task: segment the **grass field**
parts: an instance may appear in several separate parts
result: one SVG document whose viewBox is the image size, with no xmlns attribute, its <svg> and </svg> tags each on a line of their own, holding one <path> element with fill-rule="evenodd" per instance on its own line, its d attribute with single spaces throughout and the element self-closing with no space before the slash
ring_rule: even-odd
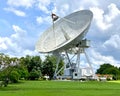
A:
<svg viewBox="0 0 120 96">
<path fill-rule="evenodd" d="M 9 86 L 5 88 L 5 87 L 0 88 L 0 96 L 120 96 L 120 82 L 87 82 L 71 81 L 22 81 L 22 82 L 18 84 L 14 84 L 8 85 Z"/>
</svg>

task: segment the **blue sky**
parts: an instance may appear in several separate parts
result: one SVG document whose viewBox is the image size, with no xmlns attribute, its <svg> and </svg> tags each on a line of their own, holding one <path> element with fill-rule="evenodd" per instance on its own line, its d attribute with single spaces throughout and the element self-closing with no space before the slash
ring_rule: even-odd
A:
<svg viewBox="0 0 120 96">
<path fill-rule="evenodd" d="M 88 55 L 90 56 L 90 60 L 95 68 L 96 68 L 101 64 L 106 63 L 110 63 L 116 66 L 120 67 L 120 15 L 120 1 L 118 0 L 1 0 L 0 7 L 0 52 L 7 54 L 11 56 L 18 56 L 18 57 L 27 55 L 36 55 L 39 53 L 35 51 L 35 44 L 39 37 L 46 29 L 52 25 L 51 18 L 50 16 L 52 11 L 53 12 L 57 14 L 57 15 L 62 17 L 67 15 L 73 12 L 84 9 L 88 9 L 92 11 L 94 15 L 89 31 L 86 37 L 91 40 L 91 48 L 87 49 Z"/>
</svg>

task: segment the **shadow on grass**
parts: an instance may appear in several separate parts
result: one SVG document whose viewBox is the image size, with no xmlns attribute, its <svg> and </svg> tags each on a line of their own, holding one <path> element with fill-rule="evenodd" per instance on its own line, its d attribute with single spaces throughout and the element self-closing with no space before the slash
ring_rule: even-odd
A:
<svg viewBox="0 0 120 96">
<path fill-rule="evenodd" d="M 20 81 L 16 83 L 11 83 L 7 85 L 9 86 L 5 87 L 1 86 L 3 87 L 0 87 L 0 91 L 13 91 L 22 90 L 22 88 L 16 87 L 19 85 L 25 83 L 24 81 Z"/>
<path fill-rule="evenodd" d="M 18 88 L 11 86 L 7 86 L 9 87 L 0 87 L 0 91 L 16 91 L 21 89 L 19 88 Z"/>
</svg>

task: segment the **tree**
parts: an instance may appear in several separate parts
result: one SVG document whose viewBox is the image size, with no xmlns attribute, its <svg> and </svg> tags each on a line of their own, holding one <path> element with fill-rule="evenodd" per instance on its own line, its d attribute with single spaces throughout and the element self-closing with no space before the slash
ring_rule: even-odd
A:
<svg viewBox="0 0 120 96">
<path fill-rule="evenodd" d="M 106 69 L 105 72 L 102 73 L 111 74 L 113 75 L 113 77 L 114 80 L 120 79 L 120 72 L 118 68 L 116 67 L 113 67 Z"/>
<path fill-rule="evenodd" d="M 29 77 L 29 79 L 32 80 L 37 80 L 41 75 L 41 71 L 39 71 L 34 69 L 30 72 Z"/>
<path fill-rule="evenodd" d="M 43 63 L 42 66 L 42 73 L 43 75 L 47 75 L 51 78 L 49 79 L 53 79 L 54 73 L 56 68 L 57 58 L 55 56 L 51 55 L 52 56 L 46 56 L 46 58 Z M 61 60 L 59 65 L 58 68 L 59 70 L 64 64 L 62 60 Z M 60 76 L 63 72 L 61 70 Z"/>
<path fill-rule="evenodd" d="M 14 70 L 10 73 L 9 78 L 12 83 L 17 83 L 20 77 L 20 74 L 15 70 Z"/>
<path fill-rule="evenodd" d="M 100 68 L 96 70 L 98 71 L 95 73 L 100 74 L 106 74 L 105 70 L 109 68 L 115 67 L 111 65 L 112 64 L 106 63 L 101 65 L 100 64 Z"/>
<path fill-rule="evenodd" d="M 42 64 L 42 73 L 44 77 L 46 75 L 50 76 L 50 80 L 52 78 L 55 70 L 55 67 L 54 67 L 56 65 L 53 62 L 55 62 L 55 58 L 49 56 L 46 56 L 46 58 Z M 52 62 L 52 61 L 54 61 Z M 51 60 L 52 59 L 52 60 Z"/>
<path fill-rule="evenodd" d="M 119 79 L 120 79 L 120 73 L 119 68 L 115 67 L 112 65 L 108 63 L 106 64 L 101 65 L 99 69 L 98 68 L 96 73 L 99 74 L 109 74 L 113 75 L 113 79 L 116 79 L 114 80 Z"/>
<path fill-rule="evenodd" d="M 42 76 L 41 71 L 41 67 L 42 61 L 40 57 L 41 56 L 31 56 L 27 55 L 24 59 L 24 57 L 22 57 L 20 63 L 21 61 L 21 65 L 24 65 L 27 69 L 29 74 L 28 79 L 33 80 L 37 79 Z"/>
<path fill-rule="evenodd" d="M 4 86 L 7 87 L 9 80 L 9 75 L 11 71 L 11 66 L 10 68 L 11 61 L 9 56 L 7 55 L 2 54 L 4 53 L 0 53 L 0 68 L 1 66 L 0 71 L 0 79 L 3 83 Z"/>
<path fill-rule="evenodd" d="M 4 81 L 3 82 L 3 85 L 6 87 L 8 85 L 9 81 L 13 81 L 11 79 L 12 70 L 13 72 L 15 68 L 15 67 L 18 63 L 18 59 L 16 58 L 10 58 L 9 56 L 2 54 L 0 54 L 1 59 L 0 57 L 1 60 L 0 61 L 1 67 L 2 65 L 0 72 L 0 80 Z M 15 77 L 12 78 L 13 80 L 14 78 Z M 18 77 L 17 81 L 19 79 Z"/>
</svg>

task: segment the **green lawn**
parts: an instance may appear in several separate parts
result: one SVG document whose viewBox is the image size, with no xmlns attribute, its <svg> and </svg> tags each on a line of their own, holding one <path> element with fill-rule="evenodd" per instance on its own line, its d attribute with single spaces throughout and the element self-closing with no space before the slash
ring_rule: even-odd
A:
<svg viewBox="0 0 120 96">
<path fill-rule="evenodd" d="M 86 82 L 70 81 L 25 81 L 23 82 L 22 80 L 22 82 L 18 84 L 14 84 L 8 85 L 9 86 L 5 88 L 5 87 L 0 88 L 0 96 L 120 96 L 120 82 Z"/>
</svg>

